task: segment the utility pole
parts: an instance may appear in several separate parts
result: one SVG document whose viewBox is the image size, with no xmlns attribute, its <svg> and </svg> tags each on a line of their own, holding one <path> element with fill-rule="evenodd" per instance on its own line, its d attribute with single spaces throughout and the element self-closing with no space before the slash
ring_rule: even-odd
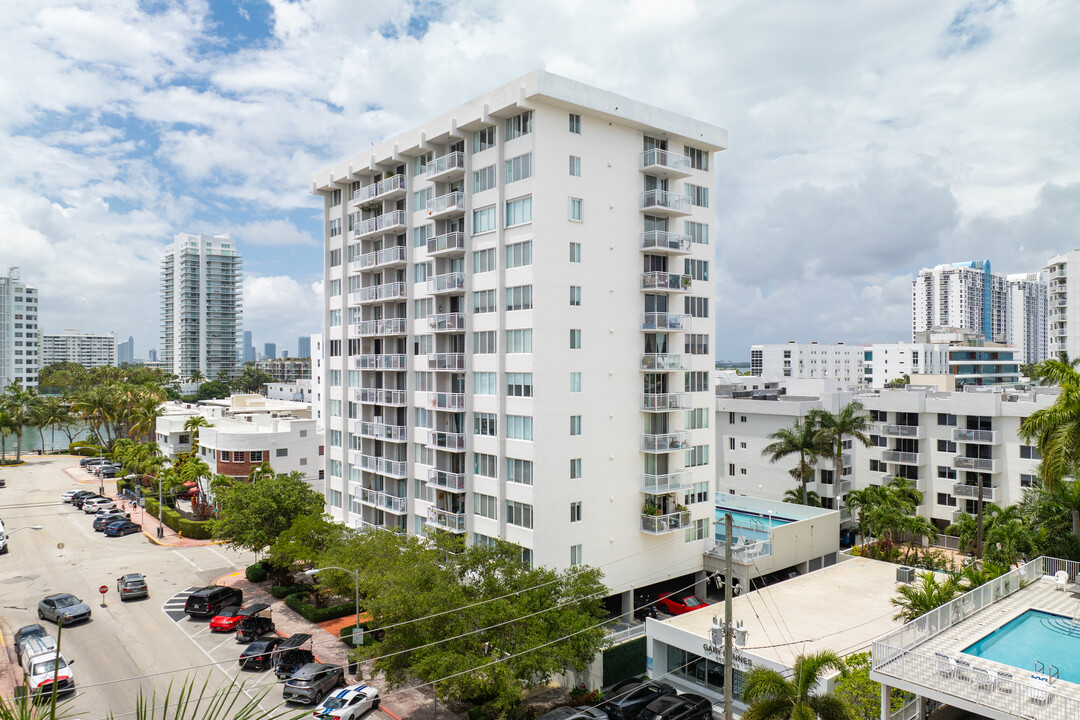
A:
<svg viewBox="0 0 1080 720">
<path fill-rule="evenodd" d="M 981 562 L 983 554 L 983 477 L 982 473 L 977 473 L 978 482 L 977 499 L 977 526 L 976 549 L 976 555 Z"/>
<path fill-rule="evenodd" d="M 729 511 L 725 516 L 725 569 L 724 602 L 725 606 L 724 627 L 724 716 L 725 720 L 733 720 L 733 694 L 732 690 L 733 680 L 733 622 L 732 618 L 733 610 L 732 541 L 733 525 L 732 516 Z"/>
</svg>

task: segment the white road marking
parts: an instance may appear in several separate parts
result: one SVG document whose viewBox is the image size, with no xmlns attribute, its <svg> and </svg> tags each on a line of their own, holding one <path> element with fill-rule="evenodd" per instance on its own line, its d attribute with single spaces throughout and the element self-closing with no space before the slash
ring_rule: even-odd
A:
<svg viewBox="0 0 1080 720">
<path fill-rule="evenodd" d="M 220 553 L 212 547 L 206 546 L 208 550 L 212 552 L 217 555 L 229 565 L 234 568 L 238 567 L 235 562 L 227 557 Z"/>
<path fill-rule="evenodd" d="M 175 549 L 171 551 L 187 562 L 198 571 L 202 572 L 202 568 L 200 567 L 193 561 Z"/>
</svg>

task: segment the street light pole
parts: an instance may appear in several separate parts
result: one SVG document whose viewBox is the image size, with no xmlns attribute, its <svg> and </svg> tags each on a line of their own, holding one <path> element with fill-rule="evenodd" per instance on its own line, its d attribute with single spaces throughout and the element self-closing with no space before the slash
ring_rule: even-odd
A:
<svg viewBox="0 0 1080 720">
<path fill-rule="evenodd" d="M 305 570 L 305 574 L 309 576 L 314 576 L 325 570 L 338 570 L 352 575 L 354 579 L 355 597 L 355 626 L 353 634 L 354 639 L 359 632 L 359 639 L 356 644 L 360 645 L 364 645 L 364 632 L 361 627 L 360 616 L 359 589 L 359 570 L 351 570 L 336 566 L 329 566 L 322 568 Z"/>
</svg>

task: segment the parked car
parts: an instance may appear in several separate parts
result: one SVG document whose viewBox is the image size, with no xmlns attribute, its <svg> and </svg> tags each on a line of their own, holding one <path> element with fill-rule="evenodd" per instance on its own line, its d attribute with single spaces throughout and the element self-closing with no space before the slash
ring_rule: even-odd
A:
<svg viewBox="0 0 1080 720">
<path fill-rule="evenodd" d="M 74 495 L 80 492 L 80 490 L 74 489 L 69 490 L 62 494 L 61 498 L 62 502 L 66 503 L 70 503 Z"/>
<path fill-rule="evenodd" d="M 95 516 L 93 521 L 92 526 L 95 531 L 102 532 L 109 525 L 116 522 L 127 520 L 131 517 L 129 515 L 118 510 L 112 510 L 105 513 Z"/>
<path fill-rule="evenodd" d="M 302 665 L 285 683 L 283 690 L 283 699 L 288 702 L 297 702 L 307 704 L 316 704 L 329 692 L 335 688 L 345 684 L 343 667 L 322 663 L 312 663 Z"/>
<path fill-rule="evenodd" d="M 311 634 L 298 633 L 289 637 L 279 646 L 277 658 L 275 665 L 275 673 L 278 680 L 283 680 L 288 678 L 303 665 L 314 662 L 313 652 L 309 647 L 303 647 L 310 642 L 312 638 Z"/>
<path fill-rule="evenodd" d="M 21 627 L 14 635 L 14 643 L 18 662 L 21 663 L 22 652 L 24 647 L 30 638 L 35 637 L 42 638 L 44 642 L 48 643 L 51 641 L 53 647 L 55 647 L 55 641 L 42 625 L 38 624 Z"/>
<path fill-rule="evenodd" d="M 65 625 L 82 620 L 89 620 L 91 616 L 91 610 L 89 606 L 72 594 L 62 593 L 48 596 L 38 602 L 38 619 L 47 619 L 57 623 L 62 620 Z"/>
<path fill-rule="evenodd" d="M 660 594 L 656 605 L 663 611 L 672 615 L 679 615 L 703 608 L 708 606 L 706 603 L 694 595 L 677 595 L 669 593 Z"/>
<path fill-rule="evenodd" d="M 240 612 L 241 608 L 237 605 L 231 605 L 221 609 L 219 613 L 212 618 L 209 625 L 211 632 L 231 632 L 235 631 L 241 619 Z"/>
<path fill-rule="evenodd" d="M 702 696 L 694 694 L 682 694 L 665 696 L 651 702 L 637 716 L 637 720 L 712 720 L 712 702 Z"/>
<path fill-rule="evenodd" d="M 104 479 L 114 479 L 117 475 L 123 471 L 123 468 L 112 467 L 104 469 L 99 475 Z"/>
<path fill-rule="evenodd" d="M 333 694 L 328 698 L 313 711 L 313 717 L 321 718 L 327 720 L 357 720 L 370 710 L 378 709 L 380 701 L 378 689 L 361 683 L 349 686 Z"/>
<path fill-rule="evenodd" d="M 92 457 L 82 458 L 80 461 L 80 467 L 86 468 L 95 466 L 95 465 L 107 462 L 109 461 L 106 458 L 98 456 L 99 457 Z"/>
<path fill-rule="evenodd" d="M 115 503 L 112 499 L 105 497 L 99 497 L 86 499 L 83 503 L 82 508 L 83 512 L 87 514 L 94 514 L 101 509 L 118 509 Z"/>
<path fill-rule="evenodd" d="M 90 494 L 75 498 L 72 503 L 77 509 L 82 510 L 86 502 L 99 499 L 110 500 L 106 497 L 95 493 L 90 493 Z"/>
<path fill-rule="evenodd" d="M 121 601 L 138 598 L 145 598 L 149 597 L 149 592 L 145 577 L 140 573 L 129 573 L 117 578 L 117 590 L 120 595 Z"/>
<path fill-rule="evenodd" d="M 81 509 L 83 501 L 88 498 L 95 497 L 99 497 L 96 492 L 84 490 L 80 490 L 74 494 L 71 501 L 71 505 L 75 508 Z"/>
<path fill-rule="evenodd" d="M 237 641 L 243 643 L 253 641 L 262 635 L 274 632 L 275 626 L 269 612 L 270 605 L 263 603 L 256 603 L 239 610 L 240 620 L 236 633 Z"/>
<path fill-rule="evenodd" d="M 260 671 L 268 670 L 273 664 L 274 653 L 284 640 L 282 638 L 272 637 L 257 640 L 249 644 L 241 654 L 238 662 L 241 669 Z"/>
<path fill-rule="evenodd" d="M 243 605 L 243 590 L 226 586 L 211 585 L 199 589 L 191 593 L 188 597 L 185 604 L 185 613 L 191 616 L 212 617 L 219 613 L 221 609 L 229 605 Z"/>
<path fill-rule="evenodd" d="M 142 531 L 141 525 L 128 520 L 123 520 L 112 523 L 105 527 L 104 534 L 110 537 L 118 537 L 134 533 L 138 533 Z"/>
<path fill-rule="evenodd" d="M 634 679 L 630 679 L 616 685 L 607 695 L 605 700 L 599 707 L 613 720 L 633 720 L 642 709 L 660 697 L 677 694 L 675 688 L 670 685 L 653 681 L 641 681 Z"/>
<path fill-rule="evenodd" d="M 538 720 L 607 720 L 608 716 L 602 711 L 597 708 L 588 706 L 563 706 L 555 709 L 541 716 Z"/>
</svg>

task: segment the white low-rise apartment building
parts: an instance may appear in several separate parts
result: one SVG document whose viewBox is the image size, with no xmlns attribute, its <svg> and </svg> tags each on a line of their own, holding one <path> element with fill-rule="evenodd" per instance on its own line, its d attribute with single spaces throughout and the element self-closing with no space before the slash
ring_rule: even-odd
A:
<svg viewBox="0 0 1080 720">
<path fill-rule="evenodd" d="M 311 379 L 300 379 L 292 382 L 274 382 L 266 384 L 266 398 L 272 400 L 286 400 L 312 404 L 314 396 Z"/>
<path fill-rule="evenodd" d="M 609 587 L 628 605 L 631 587 L 701 573 L 704 542 L 712 521 L 713 430 L 709 428 L 714 346 L 712 248 L 714 154 L 728 144 L 726 130 L 545 72 L 533 72 L 351 157 L 313 177 L 312 190 L 325 200 L 325 370 L 312 366 L 316 389 L 325 380 L 324 416 L 327 425 L 328 513 L 352 526 L 462 535 L 472 544 L 503 538 L 520 544 L 526 561 L 560 570 L 581 563 L 602 567 Z"/>
<path fill-rule="evenodd" d="M 114 366 L 118 365 L 118 349 L 115 333 L 85 333 L 76 329 L 65 329 L 58 333 L 43 333 L 41 347 L 42 367 L 61 362 L 73 362 L 88 368 Z"/>
</svg>

